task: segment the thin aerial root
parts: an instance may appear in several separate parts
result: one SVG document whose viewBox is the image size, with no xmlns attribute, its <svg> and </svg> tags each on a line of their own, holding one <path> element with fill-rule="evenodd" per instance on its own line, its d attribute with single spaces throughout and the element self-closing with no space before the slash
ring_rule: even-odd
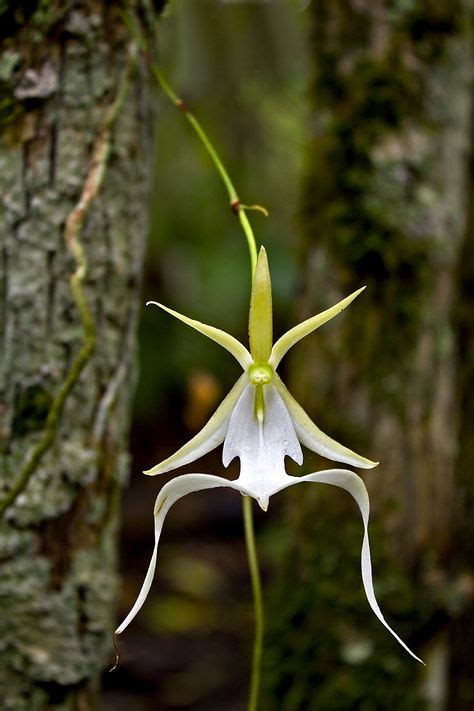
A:
<svg viewBox="0 0 474 711">
<path fill-rule="evenodd" d="M 110 672 L 109 673 L 114 671 L 118 666 L 120 661 L 120 657 L 116 641 L 116 634 L 114 633 L 112 637 L 113 647 L 114 647 L 116 658 L 115 656 L 115 661 L 112 667 L 108 670 Z"/>
</svg>

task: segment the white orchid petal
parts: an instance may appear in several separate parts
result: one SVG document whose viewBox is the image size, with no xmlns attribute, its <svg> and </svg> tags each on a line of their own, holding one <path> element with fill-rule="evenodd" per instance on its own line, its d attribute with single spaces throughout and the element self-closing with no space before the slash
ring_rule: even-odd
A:
<svg viewBox="0 0 474 711">
<path fill-rule="evenodd" d="M 366 287 L 364 286 L 343 299 L 332 307 L 308 319 L 293 327 L 287 332 L 274 344 L 269 362 L 272 367 L 276 368 L 288 350 L 294 346 L 300 340 L 311 333 L 322 325 L 336 316 L 350 304 Z"/>
<path fill-rule="evenodd" d="M 239 379 L 200 432 L 184 445 L 174 454 L 144 473 L 151 476 L 163 473 L 190 463 L 211 451 L 223 442 L 227 432 L 231 414 L 248 381 L 248 376 L 244 373 Z"/>
<path fill-rule="evenodd" d="M 154 514 L 155 523 L 154 530 L 154 548 L 148 569 L 142 587 L 132 608 L 124 620 L 115 631 L 117 635 L 122 633 L 128 626 L 142 607 L 147 597 L 152 584 L 155 572 L 159 540 L 165 518 L 170 508 L 177 500 L 190 493 L 202 490 L 220 487 L 228 487 L 236 490 L 245 495 L 251 495 L 248 490 L 235 481 L 230 481 L 221 477 L 205 474 L 187 474 L 178 477 L 164 485 L 158 495 L 155 503 Z"/>
<path fill-rule="evenodd" d="M 275 372 L 274 377 L 274 385 L 282 398 L 291 416 L 296 433 L 301 443 L 311 450 L 329 459 L 344 463 L 361 468 L 372 468 L 378 465 L 378 461 L 377 463 L 359 455 L 322 432 L 312 421 L 307 414 L 291 394 L 277 374 Z"/>
<path fill-rule="evenodd" d="M 257 419 L 254 405 L 255 387 L 249 384 L 244 390 L 231 416 L 223 450 L 223 463 L 225 467 L 236 457 L 240 457 L 241 471 L 239 479 L 251 490 L 256 498 L 267 495 L 270 491 L 289 478 L 284 469 L 284 459 L 287 455 L 301 465 L 303 456 L 290 416 L 279 394 L 272 385 L 263 385 L 264 401 L 264 418 L 262 422 Z"/>
<path fill-rule="evenodd" d="M 210 326 L 181 314 L 172 309 L 154 301 L 147 301 L 146 305 L 155 305 L 162 309 L 209 338 L 220 345 L 232 354 L 245 371 L 251 365 L 252 361 L 251 355 L 244 345 L 231 335 L 220 329 Z"/>
<path fill-rule="evenodd" d="M 291 477 L 292 481 L 279 488 L 278 491 L 293 485 L 305 482 L 323 483 L 339 487 L 351 494 L 358 506 L 363 520 L 364 532 L 361 554 L 361 569 L 363 585 L 367 599 L 372 610 L 379 620 L 409 654 L 418 661 L 425 664 L 420 658 L 416 656 L 390 626 L 384 617 L 377 602 L 373 586 L 372 571 L 368 529 L 370 506 L 368 494 L 363 480 L 356 473 L 343 469 L 333 469 L 310 474 L 300 477 Z"/>
</svg>

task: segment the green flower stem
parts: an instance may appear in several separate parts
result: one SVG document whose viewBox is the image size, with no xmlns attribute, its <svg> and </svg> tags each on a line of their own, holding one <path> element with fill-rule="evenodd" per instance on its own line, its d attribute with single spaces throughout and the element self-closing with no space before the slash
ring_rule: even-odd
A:
<svg viewBox="0 0 474 711">
<path fill-rule="evenodd" d="M 251 679 L 248 701 L 248 711 L 257 711 L 261 679 L 261 666 L 263 650 L 264 628 L 264 612 L 261 580 L 254 528 L 252 501 L 250 497 L 244 495 L 242 504 L 246 547 L 252 587 L 255 619 L 255 627 L 252 662 Z"/>
<path fill-rule="evenodd" d="M 252 206 L 242 205 L 235 187 L 221 159 L 199 121 L 186 104 L 176 93 L 153 60 L 149 45 L 137 22 L 131 13 L 124 11 L 122 15 L 124 22 L 144 55 L 150 72 L 163 91 L 175 106 L 183 112 L 211 159 L 224 184 L 229 197 L 231 208 L 238 217 L 246 238 L 250 257 L 252 280 L 257 260 L 257 250 L 255 238 L 252 228 L 246 214 L 246 210 L 256 210 L 268 214 L 266 210 L 260 206 Z"/>
<path fill-rule="evenodd" d="M 255 273 L 256 264 L 257 260 L 257 249 L 253 231 L 245 211 L 245 208 L 239 205 L 238 214 L 240 223 L 245 234 L 247 241 L 249 252 L 251 267 L 252 280 Z"/>
<path fill-rule="evenodd" d="M 178 97 L 173 90 L 156 65 L 151 64 L 150 69 L 162 89 L 176 106 L 183 112 L 210 156 L 226 187 L 231 204 L 238 202 L 239 199 L 234 186 L 220 158 L 208 138 L 199 121 L 189 110 L 183 100 Z"/>
<path fill-rule="evenodd" d="M 149 70 L 163 91 L 177 108 L 182 111 L 212 160 L 223 182 L 229 197 L 231 208 L 238 217 L 246 239 L 250 258 L 252 281 L 254 276 L 257 260 L 257 248 L 253 230 L 246 214 L 246 210 L 254 209 L 267 214 L 265 209 L 258 206 L 247 206 L 241 205 L 238 194 L 232 181 L 218 154 L 198 120 L 185 103 L 176 93 L 153 61 L 151 53 L 143 36 L 130 16 L 124 16 L 125 22 L 135 38 L 140 49 L 144 52 Z M 248 702 L 248 711 L 257 711 L 261 679 L 261 665 L 263 649 L 264 629 L 264 612 L 261 580 L 254 528 L 252 502 L 249 496 L 244 496 L 242 505 L 245 537 L 253 597 L 255 620 L 255 626 L 250 688 Z"/>
<path fill-rule="evenodd" d="M 232 209 L 237 214 L 246 238 L 250 257 L 252 277 L 254 273 L 257 259 L 257 250 L 255 238 L 252 228 L 246 214 L 246 209 L 253 209 L 241 205 L 239 197 L 235 187 L 217 152 L 213 146 L 202 126 L 196 116 L 191 112 L 186 104 L 174 91 L 157 66 L 153 63 L 149 62 L 150 70 L 162 89 L 174 104 L 178 108 L 182 111 L 211 158 L 222 180 L 227 191 Z"/>
</svg>

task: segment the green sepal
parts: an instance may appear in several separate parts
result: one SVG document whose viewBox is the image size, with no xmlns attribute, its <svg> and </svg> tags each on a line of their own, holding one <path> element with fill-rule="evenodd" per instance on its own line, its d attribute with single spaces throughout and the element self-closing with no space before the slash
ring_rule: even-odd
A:
<svg viewBox="0 0 474 711">
<path fill-rule="evenodd" d="M 150 304 L 155 305 L 172 315 L 186 324 L 220 345 L 231 353 L 243 368 L 245 370 L 251 365 L 252 361 L 250 354 L 246 348 L 236 338 L 222 330 L 212 326 L 207 325 L 199 321 L 190 318 L 177 312 L 172 309 L 154 301 L 148 301 L 147 306 Z"/>
<path fill-rule="evenodd" d="M 272 303 L 271 282 L 267 256 L 265 248 L 261 247 L 258 257 L 252 287 L 249 318 L 249 331 L 250 353 L 255 363 L 266 363 L 270 356 L 272 348 Z"/>
<path fill-rule="evenodd" d="M 319 429 L 287 389 L 276 372 L 273 382 L 287 408 L 293 423 L 297 437 L 301 443 L 309 449 L 331 460 L 348 464 L 361 468 L 372 468 L 378 465 L 378 462 L 370 460 L 356 453 L 325 434 Z"/>
<path fill-rule="evenodd" d="M 274 344 L 269 361 L 273 368 L 276 368 L 287 351 L 295 345 L 300 340 L 311 333 L 322 325 L 336 316 L 348 306 L 366 287 L 364 286 L 343 299 L 335 305 L 293 327 L 287 332 Z"/>
<path fill-rule="evenodd" d="M 180 448 L 177 452 L 148 470 L 144 471 L 144 474 L 152 476 L 163 473 L 190 463 L 210 452 L 224 441 L 232 411 L 248 382 L 248 376 L 244 373 L 239 379 L 200 432 Z"/>
</svg>

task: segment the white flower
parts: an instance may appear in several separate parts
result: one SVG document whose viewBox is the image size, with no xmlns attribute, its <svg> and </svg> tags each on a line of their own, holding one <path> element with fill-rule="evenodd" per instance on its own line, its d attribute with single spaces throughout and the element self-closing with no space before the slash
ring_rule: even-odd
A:
<svg viewBox="0 0 474 711">
<path fill-rule="evenodd" d="M 322 483 L 339 487 L 350 493 L 359 507 L 363 522 L 364 532 L 361 555 L 362 581 L 369 604 L 376 616 L 411 656 L 420 661 L 387 623 L 377 603 L 373 587 L 368 531 L 369 499 L 364 483 L 358 475 L 348 469 L 330 469 L 298 477 L 287 475 L 283 461 L 287 455 L 300 465 L 304 461 L 300 442 L 313 451 L 327 458 L 357 467 L 372 468 L 378 464 L 359 455 L 335 441 L 317 427 L 287 390 L 276 371 L 281 359 L 293 345 L 346 308 L 366 287 L 361 288 L 332 307 L 292 328 L 272 345 L 272 307 L 271 284 L 266 252 L 262 246 L 258 259 L 252 289 L 249 317 L 250 352 L 235 338 L 221 330 L 191 319 L 155 302 L 151 302 L 218 343 L 232 353 L 245 371 L 201 431 L 174 454 L 144 473 L 150 475 L 163 473 L 192 462 L 223 443 L 223 463 L 225 467 L 237 456 L 240 460 L 240 475 L 236 480 L 200 473 L 179 476 L 166 484 L 159 493 L 154 507 L 155 529 L 155 545 L 147 573 L 136 603 L 115 633 L 122 633 L 141 608 L 148 594 L 155 572 L 158 544 L 165 517 L 172 505 L 183 496 L 196 491 L 226 486 L 257 500 L 262 509 L 266 511 L 272 495 L 290 486 L 307 482 Z"/>
</svg>

